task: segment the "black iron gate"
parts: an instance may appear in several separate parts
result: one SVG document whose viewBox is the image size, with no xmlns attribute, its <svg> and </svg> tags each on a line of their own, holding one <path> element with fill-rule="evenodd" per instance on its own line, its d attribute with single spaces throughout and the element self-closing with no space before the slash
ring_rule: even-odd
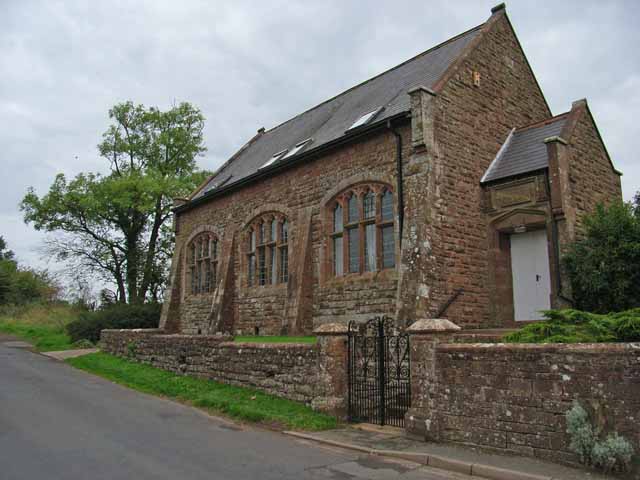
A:
<svg viewBox="0 0 640 480">
<path fill-rule="evenodd" d="M 364 323 L 349 322 L 348 339 L 348 376 L 349 380 L 348 391 L 348 412 L 350 421 L 371 423 L 404 427 L 404 416 L 411 403 L 410 381 L 409 336 L 397 329 L 392 318 L 383 316 L 373 318 Z"/>
</svg>

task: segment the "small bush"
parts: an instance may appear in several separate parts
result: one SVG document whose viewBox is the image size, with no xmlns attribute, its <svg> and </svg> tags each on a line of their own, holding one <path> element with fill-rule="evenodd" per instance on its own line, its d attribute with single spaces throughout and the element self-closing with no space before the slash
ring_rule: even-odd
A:
<svg viewBox="0 0 640 480">
<path fill-rule="evenodd" d="M 630 469 L 633 453 L 633 448 L 627 440 L 615 433 L 601 442 L 597 442 L 594 446 L 592 454 L 592 461 L 594 466 L 608 472 L 625 472 Z"/>
<path fill-rule="evenodd" d="M 67 325 L 67 331 L 73 343 L 84 339 L 96 344 L 100 339 L 100 332 L 104 329 L 123 329 L 146 328 L 157 328 L 159 323 L 161 309 L 161 305 L 156 303 L 137 305 L 119 304 L 113 305 L 101 310 L 83 312 L 78 319 L 72 322 Z"/>
<path fill-rule="evenodd" d="M 578 402 L 574 402 L 573 407 L 566 413 L 567 431 L 571 438 L 570 449 L 578 454 L 582 463 L 593 466 L 607 472 L 627 472 L 630 468 L 633 455 L 633 448 L 629 441 L 616 433 L 610 434 L 603 440 L 599 440 L 598 434 L 590 423 L 588 413 Z"/>
<path fill-rule="evenodd" d="M 574 402 L 573 407 L 566 413 L 567 431 L 571 438 L 570 449 L 579 455 L 581 463 L 591 464 L 591 458 L 594 447 L 596 443 L 596 435 L 592 426 L 589 420 L 588 414 L 578 402 Z"/>
<path fill-rule="evenodd" d="M 92 342 L 86 339 L 82 339 L 73 343 L 72 345 L 74 349 L 87 349 L 94 348 L 95 346 Z"/>
<path fill-rule="evenodd" d="M 633 342 L 640 341 L 640 309 L 636 308 L 627 311 L 602 315 L 570 309 L 545 311 L 544 314 L 547 320 L 529 324 L 519 330 L 504 337 L 504 341 L 510 343 L 591 343 L 614 342 Z"/>
</svg>

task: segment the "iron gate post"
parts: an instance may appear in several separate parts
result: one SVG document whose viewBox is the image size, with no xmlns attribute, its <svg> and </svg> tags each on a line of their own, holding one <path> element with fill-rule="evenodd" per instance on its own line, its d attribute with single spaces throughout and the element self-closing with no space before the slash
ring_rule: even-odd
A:
<svg viewBox="0 0 640 480">
<path fill-rule="evenodd" d="M 378 377 L 379 403 L 378 408 L 380 425 L 385 426 L 385 408 L 386 404 L 385 393 L 385 337 L 384 326 L 385 318 L 381 316 L 378 320 L 377 331 L 378 329 L 377 349 Z"/>
</svg>

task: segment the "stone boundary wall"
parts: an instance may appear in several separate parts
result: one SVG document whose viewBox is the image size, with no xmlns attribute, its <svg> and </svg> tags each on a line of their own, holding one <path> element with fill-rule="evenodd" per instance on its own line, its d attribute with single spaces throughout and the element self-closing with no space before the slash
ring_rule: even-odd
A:
<svg viewBox="0 0 640 480">
<path fill-rule="evenodd" d="M 412 340 L 412 370 L 413 405 L 407 416 L 407 429 L 433 440 L 463 443 L 495 450 L 542 458 L 575 465 L 579 458 L 569 450 L 570 437 L 566 432 L 565 414 L 576 399 L 589 412 L 594 423 L 605 432 L 616 431 L 632 442 L 636 453 L 640 452 L 640 344 L 475 344 L 439 343 L 433 338 L 414 336 Z M 451 342 L 451 337 L 442 340 Z"/>
<path fill-rule="evenodd" d="M 134 329 L 130 330 L 102 330 L 101 335 L 101 347 L 104 352 L 177 373 L 210 379 L 232 385 L 254 388 L 273 395 L 307 404 L 316 409 L 340 415 L 345 409 L 341 370 L 346 371 L 346 355 L 340 347 L 344 342 L 335 341 L 341 337 L 319 337 L 317 344 L 267 343 L 234 343 L 233 337 L 220 335 L 215 336 L 167 334 L 157 329 Z"/>
</svg>

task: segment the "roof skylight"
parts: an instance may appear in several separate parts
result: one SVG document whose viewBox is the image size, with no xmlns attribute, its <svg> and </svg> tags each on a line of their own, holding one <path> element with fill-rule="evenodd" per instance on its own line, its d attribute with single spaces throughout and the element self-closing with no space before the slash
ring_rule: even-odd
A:
<svg viewBox="0 0 640 480">
<path fill-rule="evenodd" d="M 282 157 L 283 159 L 291 157 L 295 155 L 313 140 L 310 138 L 305 140 L 304 140 L 298 144 Z"/>
<path fill-rule="evenodd" d="M 203 194 L 205 194 L 212 190 L 216 189 L 222 186 L 228 182 L 231 178 L 234 175 L 230 174 L 224 178 L 218 179 L 211 183 L 204 189 Z"/>
<path fill-rule="evenodd" d="M 286 154 L 288 150 L 285 149 L 275 154 L 265 163 L 261 166 L 258 168 L 261 169 L 265 168 L 271 165 L 281 158 Z"/>
<path fill-rule="evenodd" d="M 382 109 L 382 107 L 379 107 L 374 110 L 364 114 L 355 121 L 347 130 L 351 130 L 365 125 L 369 123 Z"/>
</svg>

